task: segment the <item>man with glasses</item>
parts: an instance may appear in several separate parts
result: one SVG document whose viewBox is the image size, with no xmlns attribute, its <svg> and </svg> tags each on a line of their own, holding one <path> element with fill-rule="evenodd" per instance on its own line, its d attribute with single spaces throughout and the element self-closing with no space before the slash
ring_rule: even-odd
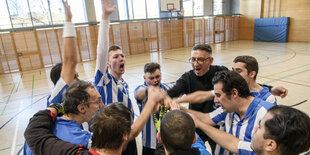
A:
<svg viewBox="0 0 310 155">
<path fill-rule="evenodd" d="M 80 145 L 86 148 L 90 148 L 90 144 L 92 136 L 90 132 L 85 130 L 80 125 L 85 122 L 90 122 L 93 114 L 103 106 L 103 103 L 101 99 L 101 96 L 93 85 L 92 83 L 81 80 L 72 83 L 65 91 L 63 95 L 63 104 L 64 114 L 60 117 L 56 117 L 54 126 L 52 131 L 55 136 L 62 140 L 78 145 Z M 25 145 L 24 149 L 29 150 L 36 144 L 28 143 L 31 145 Z M 26 154 L 33 154 L 28 150 Z M 54 107 L 56 106 L 58 104 L 55 104 Z"/>
<path fill-rule="evenodd" d="M 112 103 L 103 107 L 100 94 L 98 92 L 91 83 L 83 81 L 76 81 L 68 88 L 64 95 L 64 107 L 65 113 L 63 118 L 55 117 L 59 112 L 60 107 L 48 107 L 47 110 L 43 110 L 38 112 L 31 118 L 24 135 L 33 153 L 38 155 L 71 154 L 129 154 L 122 152 L 126 147 L 127 143 L 131 141 L 138 135 L 147 121 L 154 108 L 161 103 L 165 96 L 160 89 L 150 86 L 148 95 L 149 99 L 137 120 L 132 125 L 132 114 L 128 108 L 123 105 L 123 103 Z M 93 132 L 91 150 L 84 145 L 90 140 L 90 135 L 87 134 L 79 129 L 77 124 L 83 121 L 91 121 L 91 128 Z M 58 125 L 59 121 L 67 122 Z M 61 135 L 66 133 L 70 135 Z"/>
<path fill-rule="evenodd" d="M 187 94 L 202 90 L 205 91 L 209 91 L 213 90 L 212 78 L 213 78 L 216 72 L 224 70 L 229 70 L 224 66 L 212 65 L 213 61 L 212 53 L 212 49 L 210 45 L 206 44 L 202 44 L 193 46 L 190 60 L 193 69 L 189 71 L 184 73 L 176 82 L 175 86 L 168 90 L 167 92 L 170 97 L 179 97 L 180 95 Z M 206 101 L 200 104 L 190 104 L 188 109 L 190 109 L 206 113 L 212 112 L 215 108 L 214 107 L 213 101 Z M 198 128 L 196 131 L 202 139 L 204 141 L 208 141 L 212 149 L 213 153 L 215 148 L 215 143 L 205 134 Z"/>
<path fill-rule="evenodd" d="M 51 69 L 50 73 L 50 77 L 54 85 L 52 92 L 47 99 L 47 108 L 51 103 L 57 104 L 55 103 L 59 104 L 62 103 L 63 96 L 63 92 L 67 89 L 72 82 L 79 80 L 78 77 L 78 73 L 76 73 L 77 55 L 75 39 L 76 37 L 76 32 L 74 26 L 72 22 L 72 14 L 70 8 L 70 7 L 67 2 L 63 0 L 66 16 L 66 22 L 64 23 L 63 36 L 64 51 L 63 54 L 63 62 L 57 64 Z M 25 141 L 24 148 L 24 155 L 32 154 L 32 153 L 28 146 L 26 142 Z M 87 127 L 84 128 L 87 129 Z"/>
<path fill-rule="evenodd" d="M 170 97 L 178 97 L 184 94 L 190 94 L 192 95 L 180 98 L 175 101 L 180 102 L 194 101 L 189 105 L 189 109 L 201 112 L 206 113 L 212 112 L 216 107 L 212 100 L 214 96 L 213 86 L 212 79 L 215 75 L 215 73 L 219 71 L 228 70 L 225 66 L 212 65 L 213 61 L 212 53 L 212 49 L 210 45 L 206 44 L 201 44 L 193 47 L 192 50 L 191 57 L 188 62 L 191 62 L 193 69 L 185 73 L 176 81 L 176 85 L 172 88 L 167 91 Z M 276 87 L 271 89 L 272 94 L 278 96 L 285 97 L 287 94 L 287 90 L 282 87 Z M 197 132 L 204 141 L 209 139 L 200 129 L 196 129 Z M 210 139 L 209 143 L 212 149 L 213 153 L 215 148 L 215 143 Z M 197 92 L 194 95 L 193 92 Z"/>
</svg>

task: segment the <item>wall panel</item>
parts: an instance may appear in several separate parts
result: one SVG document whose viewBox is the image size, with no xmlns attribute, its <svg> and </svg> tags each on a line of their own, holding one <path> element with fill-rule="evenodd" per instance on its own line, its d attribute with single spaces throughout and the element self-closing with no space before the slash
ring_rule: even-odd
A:
<svg viewBox="0 0 310 155">
<path fill-rule="evenodd" d="M 194 19 L 184 19 L 184 46 L 186 47 L 190 47 L 194 45 Z"/>
<path fill-rule="evenodd" d="M 214 23 L 213 25 L 214 21 L 214 18 L 213 17 L 211 18 L 204 19 L 204 23 L 205 29 L 204 27 L 205 33 L 205 43 L 214 43 L 213 37 L 214 33 Z"/>
<path fill-rule="evenodd" d="M 215 34 L 215 43 L 217 43 L 224 42 L 225 38 L 225 22 L 224 17 L 215 17 L 214 20 L 214 24 L 215 28 L 214 26 Z"/>
<path fill-rule="evenodd" d="M 235 40 L 238 33 L 238 25 L 239 17 L 228 17 L 224 21 L 223 17 L 218 18 L 215 25 L 214 16 L 202 19 L 177 19 L 157 21 L 153 21 L 126 23 L 112 23 L 110 27 L 110 33 L 109 35 L 110 45 L 115 44 L 120 45 L 126 55 L 155 51 L 172 49 L 186 47 L 191 47 L 196 44 L 209 43 L 213 43 L 215 38 L 220 41 L 223 36 L 217 37 L 218 33 L 222 33 L 226 32 L 228 38 L 225 40 Z M 53 66 L 62 61 L 63 45 L 62 28 L 55 28 L 42 30 L 14 32 L 0 34 L 0 38 L 1 42 L 0 47 L 0 58 L 1 62 L 0 67 L 0 73 L 4 73 L 30 70 L 45 67 Z M 96 59 L 96 51 L 98 39 L 98 25 L 92 25 L 90 26 L 84 26 L 76 27 L 77 36 L 76 39 L 76 45 L 78 62 L 87 61 Z M 224 30 L 226 22 L 227 28 Z"/>
<path fill-rule="evenodd" d="M 171 37 L 170 30 L 170 21 L 159 21 L 158 24 L 158 33 L 159 39 L 158 37 L 159 43 L 159 50 L 166 50 L 171 48 L 170 37 Z"/>
<path fill-rule="evenodd" d="M 184 37 L 183 39 L 184 34 L 183 29 L 184 31 L 183 24 L 183 20 L 171 20 L 170 23 L 170 28 L 171 36 L 170 34 L 171 49 L 177 48 L 181 48 L 184 47 Z"/>
</svg>

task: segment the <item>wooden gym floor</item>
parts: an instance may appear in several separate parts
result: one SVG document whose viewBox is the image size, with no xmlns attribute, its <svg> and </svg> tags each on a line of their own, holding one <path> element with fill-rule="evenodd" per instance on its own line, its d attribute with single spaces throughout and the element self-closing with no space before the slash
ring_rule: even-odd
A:
<svg viewBox="0 0 310 155">
<path fill-rule="evenodd" d="M 278 97 L 278 104 L 289 105 L 299 104 L 294 107 L 299 109 L 310 115 L 310 105 L 308 100 L 310 99 L 310 43 L 268 43 L 248 41 L 234 41 L 225 43 L 213 44 L 213 50 L 214 64 L 224 65 L 231 69 L 233 58 L 239 55 L 252 55 L 258 60 L 259 64 L 258 82 L 275 86 L 284 86 L 290 91 L 286 98 L 282 99 Z M 30 117 L 37 111 L 45 108 L 47 95 L 51 92 L 53 85 L 49 78 L 50 68 L 11 74 L 0 75 L 0 154 L 17 154 L 24 142 L 24 138 L 23 134 Z M 191 69 L 191 65 L 188 61 L 191 52 L 191 48 L 181 48 L 170 50 L 136 55 L 126 56 L 126 72 L 123 77 L 129 85 L 132 100 L 134 100 L 133 96 L 133 92 L 136 87 L 143 83 L 143 67 L 145 63 L 152 61 L 160 63 L 162 68 L 162 82 L 172 82 L 176 80 L 185 72 Z M 91 61 L 78 64 L 78 71 L 81 79 L 92 81 L 94 75 L 95 61 Z"/>
</svg>

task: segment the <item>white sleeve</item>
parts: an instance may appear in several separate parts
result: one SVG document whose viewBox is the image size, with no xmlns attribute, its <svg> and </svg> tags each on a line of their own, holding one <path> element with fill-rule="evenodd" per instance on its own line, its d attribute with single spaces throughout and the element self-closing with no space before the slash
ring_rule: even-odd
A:
<svg viewBox="0 0 310 155">
<path fill-rule="evenodd" d="M 95 75 L 96 74 L 98 70 L 104 74 L 106 74 L 108 58 L 109 40 L 109 21 L 107 20 L 102 20 L 100 23 L 98 35 L 97 52 L 96 69 Z"/>
</svg>

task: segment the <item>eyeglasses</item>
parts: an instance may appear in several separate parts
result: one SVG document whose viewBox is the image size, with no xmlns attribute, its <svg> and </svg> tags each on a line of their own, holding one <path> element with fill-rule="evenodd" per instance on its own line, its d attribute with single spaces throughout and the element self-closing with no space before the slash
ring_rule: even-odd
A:
<svg viewBox="0 0 310 155">
<path fill-rule="evenodd" d="M 211 57 L 204 58 L 202 57 L 196 58 L 193 57 L 189 58 L 189 60 L 190 63 L 195 63 L 196 62 L 200 64 L 204 63 L 205 61 L 211 58 Z"/>
<path fill-rule="evenodd" d="M 87 102 L 90 104 L 99 104 L 103 103 L 102 99 L 99 100 L 94 102 Z"/>
</svg>

